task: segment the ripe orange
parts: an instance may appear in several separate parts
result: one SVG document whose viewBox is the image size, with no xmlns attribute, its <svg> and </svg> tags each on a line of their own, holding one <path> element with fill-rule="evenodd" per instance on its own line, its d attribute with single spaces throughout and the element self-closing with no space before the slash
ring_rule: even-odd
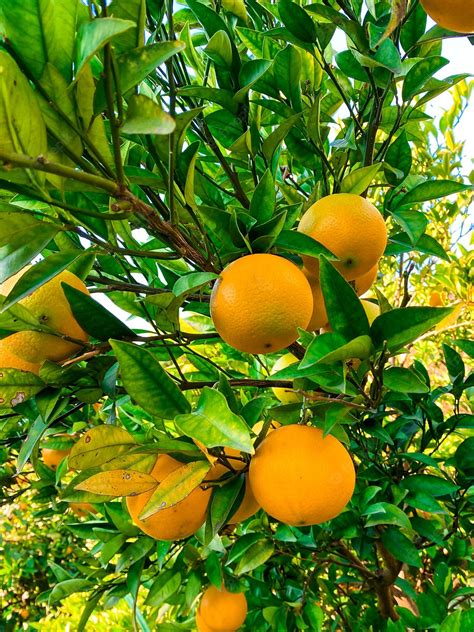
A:
<svg viewBox="0 0 474 632">
<path fill-rule="evenodd" d="M 21 618 L 25 620 L 29 618 L 30 614 L 29 610 L 26 608 L 22 608 L 19 613 Z"/>
<path fill-rule="evenodd" d="M 341 260 L 333 264 L 348 281 L 366 274 L 378 261 L 384 252 L 387 242 L 387 230 L 382 216 L 374 205 L 360 196 L 348 193 L 340 193 L 327 196 L 320 199 L 307 210 L 301 219 L 298 230 L 309 235 L 321 243 Z M 304 265 L 312 274 L 316 274 L 319 268 L 318 258 L 303 256 Z"/>
<path fill-rule="evenodd" d="M 69 505 L 71 510 L 79 517 L 85 517 L 91 514 L 96 514 L 97 512 L 96 508 L 90 503 L 85 502 L 75 503 L 71 502 Z"/>
<path fill-rule="evenodd" d="M 290 389 L 278 387 L 272 389 L 273 393 L 280 402 L 284 404 L 298 403 L 302 400 L 302 396 Z M 271 372 L 273 374 L 297 362 L 297 358 L 290 353 L 286 353 L 277 360 L 274 365 Z"/>
<path fill-rule="evenodd" d="M 177 540 L 185 538 L 195 533 L 204 523 L 211 493 L 211 489 L 204 489 L 197 487 L 184 499 L 175 505 L 160 511 L 143 521 L 139 519 L 139 515 L 155 490 L 148 491 L 136 496 L 128 496 L 126 500 L 127 508 L 134 523 L 146 534 L 158 540 Z M 183 464 L 167 455 L 163 454 L 158 457 L 150 474 L 159 482 Z"/>
<path fill-rule="evenodd" d="M 42 448 L 42 459 L 44 464 L 52 470 L 56 470 L 58 466 L 64 458 L 68 456 L 70 452 L 70 449 L 62 450 L 46 448 Z"/>
<path fill-rule="evenodd" d="M 375 319 L 380 315 L 380 306 L 370 301 L 365 300 L 361 300 L 362 306 L 366 314 L 370 326 Z"/>
<path fill-rule="evenodd" d="M 244 593 L 232 593 L 226 590 L 224 586 L 219 590 L 214 586 L 210 586 L 204 593 L 199 608 L 199 612 L 203 622 L 214 632 L 226 632 L 230 630 L 236 630 L 244 623 L 247 613 L 247 602 Z"/>
<path fill-rule="evenodd" d="M 214 286 L 211 297 L 211 315 L 216 329 L 224 341 L 240 351 L 257 354 L 274 352 L 286 347 L 298 338 L 297 327 L 306 328 L 310 319 L 312 308 L 312 298 L 310 286 L 302 272 L 289 260 L 270 254 L 255 254 L 245 256 L 233 262 L 225 268 Z"/>
<path fill-rule="evenodd" d="M 210 627 L 203 619 L 199 607 L 196 613 L 196 625 L 198 632 L 216 632 L 215 629 Z M 227 630 L 224 632 L 236 632 L 233 630 Z"/>
<path fill-rule="evenodd" d="M 0 368 L 5 368 L 16 369 L 37 374 L 39 373 L 39 364 L 29 362 L 16 356 L 13 351 L 12 339 L 13 337 L 13 345 L 15 341 L 13 334 L 1 340 L 0 341 Z"/>
<path fill-rule="evenodd" d="M 43 324 L 67 336 L 84 342 L 88 340 L 88 336 L 74 318 L 68 302 L 61 286 L 62 281 L 88 295 L 88 290 L 80 278 L 68 271 L 63 271 L 31 294 L 18 302 L 26 308 Z M 80 346 L 56 336 L 35 331 L 21 331 L 10 335 L 11 347 L 17 356 L 31 363 L 40 363 L 47 359 L 56 362 L 62 361 L 77 352 Z M 22 275 L 27 271 L 28 267 L 11 277 L 0 286 L 0 295 L 7 296 Z"/>
<path fill-rule="evenodd" d="M 441 27 L 460 33 L 470 33 L 474 32 L 474 3 L 470 0 L 421 0 L 421 3 L 427 14 Z"/>
<path fill-rule="evenodd" d="M 337 439 L 330 435 L 323 438 L 323 432 L 313 427 L 297 425 L 288 425 L 277 429 L 267 436 L 258 447 L 250 465 L 249 478 L 252 489 L 257 500 L 265 511 L 276 519 L 289 525 L 298 526 L 317 524 L 327 521 L 341 513 L 353 494 L 355 483 L 355 472 L 353 463 L 347 450 Z"/>
<path fill-rule="evenodd" d="M 307 327 L 307 331 L 315 331 L 327 326 L 328 324 L 328 318 L 321 287 L 319 281 L 319 274 L 318 272 L 314 275 L 310 273 L 307 269 L 303 269 L 304 272 L 310 284 L 313 297 L 313 310 L 310 321 Z"/>
<path fill-rule="evenodd" d="M 433 291 L 430 296 L 429 301 L 429 305 L 432 307 L 437 307 L 444 306 L 445 304 L 445 292 Z"/>
<path fill-rule="evenodd" d="M 376 279 L 378 272 L 378 262 L 365 274 L 355 279 L 354 278 L 355 290 L 358 296 L 365 294 L 370 288 Z"/>
</svg>

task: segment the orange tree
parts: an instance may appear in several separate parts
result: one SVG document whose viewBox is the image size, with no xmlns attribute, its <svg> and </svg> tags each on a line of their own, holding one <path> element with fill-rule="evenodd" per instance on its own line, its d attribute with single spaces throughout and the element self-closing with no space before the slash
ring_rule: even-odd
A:
<svg viewBox="0 0 474 632">
<path fill-rule="evenodd" d="M 8 626 L 74 593 L 85 593 L 81 630 L 94 610 L 126 598 L 141 629 L 190 630 L 200 629 L 309 630 L 472 630 L 474 620 L 468 607 L 470 484 L 473 472 L 469 395 L 474 384 L 465 367 L 474 350 L 467 336 L 471 255 L 456 242 L 467 221 L 472 189 L 462 163 L 463 142 L 456 138 L 456 125 L 472 93 L 465 74 L 444 77 L 443 39 L 462 36 L 446 29 L 445 15 L 459 10 L 459 2 L 445 2 L 433 12 L 429 2 L 340 0 L 280 2 L 187 0 L 178 7 L 162 0 L 64 1 L 1 0 L 0 101 L 0 295 L 0 408 L 3 526 L 22 495 L 33 508 L 32 521 L 63 524 L 64 564 L 54 555 L 46 566 L 31 548 L 31 581 L 25 598 L 14 542 L 2 525 L 3 566 L 2 624 Z M 438 122 L 426 112 L 427 103 L 449 90 L 453 105 Z M 73 516 L 58 520 L 70 503 L 83 503 Z M 375 281 L 368 306 L 357 297 Z M 427 29 L 425 7 L 440 24 Z M 474 31 L 466 10 L 461 30 Z M 67 558 L 81 547 L 80 559 Z"/>
</svg>

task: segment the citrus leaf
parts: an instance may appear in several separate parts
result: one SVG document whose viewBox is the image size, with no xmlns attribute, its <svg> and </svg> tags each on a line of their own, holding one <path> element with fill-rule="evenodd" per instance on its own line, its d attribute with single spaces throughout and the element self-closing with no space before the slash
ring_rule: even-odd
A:
<svg viewBox="0 0 474 632">
<path fill-rule="evenodd" d="M 343 178 L 341 185 L 341 192 L 350 193 L 360 195 L 370 186 L 374 178 L 380 170 L 382 163 L 377 163 L 366 167 L 362 167 L 353 171 Z"/>
<path fill-rule="evenodd" d="M 219 277 L 217 274 L 208 272 L 195 272 L 180 277 L 175 283 L 172 291 L 175 296 L 181 296 L 195 291 L 206 285 L 211 281 Z"/>
<path fill-rule="evenodd" d="M 10 409 L 37 394 L 45 387 L 45 383 L 36 375 L 32 373 L 15 369 L 8 369 L 0 368 L 0 409 Z"/>
<path fill-rule="evenodd" d="M 303 42 L 312 43 L 316 43 L 317 40 L 316 27 L 313 21 L 305 10 L 297 4 L 289 0 L 279 0 L 278 5 L 278 11 L 281 19 L 286 28 L 296 37 Z"/>
<path fill-rule="evenodd" d="M 421 565 L 421 561 L 420 554 L 415 545 L 404 535 L 397 529 L 393 527 L 389 527 L 382 533 L 381 540 L 387 550 L 397 559 L 411 566 L 419 568 Z"/>
<path fill-rule="evenodd" d="M 139 516 L 139 520 L 144 520 L 155 514 L 161 510 L 166 509 L 175 505 L 186 498 L 192 491 L 196 489 L 205 478 L 211 467 L 208 461 L 195 461 L 181 466 L 166 476 L 159 484 L 157 488 L 144 507 Z"/>
<path fill-rule="evenodd" d="M 408 72 L 403 83 L 402 96 L 404 102 L 409 101 L 417 94 L 421 91 L 426 83 L 436 72 L 449 63 L 449 60 L 440 56 L 433 56 L 421 60 L 414 65 Z"/>
<path fill-rule="evenodd" d="M 412 530 L 409 518 L 400 508 L 390 503 L 380 502 L 370 506 L 367 510 L 363 512 L 363 515 L 368 515 L 369 517 L 366 523 L 366 527 L 384 524 L 396 525 L 409 530 Z"/>
<path fill-rule="evenodd" d="M 180 572 L 176 573 L 173 569 L 160 573 L 157 579 L 152 584 L 147 597 L 145 601 L 145 605 L 155 607 L 159 606 L 166 602 L 182 585 L 182 578 Z"/>
<path fill-rule="evenodd" d="M 366 359 L 370 357 L 374 348 L 370 337 L 366 335 L 362 335 L 322 357 L 317 362 L 320 364 L 330 364 L 337 361 L 344 361 L 355 358 Z"/>
<path fill-rule="evenodd" d="M 285 251 L 294 252 L 300 255 L 306 255 L 316 257 L 323 255 L 329 260 L 338 260 L 338 258 L 334 255 L 323 245 L 308 235 L 294 230 L 283 230 L 277 238 L 274 245 L 278 248 Z"/>
<path fill-rule="evenodd" d="M 157 104 L 154 100 L 143 95 L 132 95 L 128 101 L 127 117 L 125 122 L 122 127 L 122 131 L 127 134 L 151 134 L 166 135 L 170 134 L 175 130 L 176 124 L 174 119 Z"/>
<path fill-rule="evenodd" d="M 272 162 L 274 154 L 291 129 L 298 121 L 301 117 L 301 112 L 291 116 L 281 123 L 274 131 L 270 133 L 264 141 L 262 147 L 263 154 L 269 163 Z"/>
<path fill-rule="evenodd" d="M 121 427 L 109 425 L 101 425 L 88 430 L 76 443 L 71 450 L 68 460 L 70 468 L 78 470 L 85 470 L 94 467 L 100 466 L 115 458 L 120 454 L 126 452 L 137 444 L 130 433 Z"/>
<path fill-rule="evenodd" d="M 411 493 L 424 493 L 434 497 L 449 496 L 455 493 L 460 487 L 446 479 L 432 475 L 416 474 L 402 480 L 401 485 L 404 489 L 408 489 Z"/>
<path fill-rule="evenodd" d="M 48 603 L 52 604 L 62 600 L 69 595 L 80 592 L 84 592 L 92 589 L 94 585 L 91 581 L 84 579 L 69 579 L 56 584 L 53 588 L 49 596 Z"/>
<path fill-rule="evenodd" d="M 98 18 L 82 24 L 79 30 L 77 38 L 76 71 L 76 78 L 86 63 L 108 42 L 115 36 L 135 27 L 135 25 L 133 21 L 109 17 L 104 18 Z"/>
<path fill-rule="evenodd" d="M 119 363 L 121 376 L 124 386 L 131 398 L 136 401 L 138 405 L 153 416 L 172 420 L 177 414 L 189 411 L 190 405 L 175 383 L 161 366 L 152 353 L 141 347 L 136 345 L 111 339 L 110 343 Z"/>
<path fill-rule="evenodd" d="M 405 393 L 428 393 L 430 390 L 429 386 L 418 377 L 414 372 L 409 369 L 401 367 L 391 367 L 383 371 L 383 382 L 386 387 L 393 391 Z"/>
<path fill-rule="evenodd" d="M 429 180 L 419 184 L 409 191 L 401 198 L 397 200 L 398 206 L 419 203 L 448 196 L 457 193 L 463 192 L 472 189 L 472 185 L 467 185 L 461 182 L 450 180 Z"/>
<path fill-rule="evenodd" d="M 234 572 L 238 575 L 242 575 L 251 571 L 265 563 L 273 554 L 275 549 L 273 542 L 269 540 L 264 540 L 254 544 L 249 548 L 241 558 Z"/>
<path fill-rule="evenodd" d="M 137 471 L 124 469 L 117 469 L 98 473 L 75 486 L 75 489 L 92 493 L 114 497 L 133 496 L 150 490 L 157 486 L 157 482 L 155 478 L 145 473 Z"/>
<path fill-rule="evenodd" d="M 241 417 L 232 412 L 223 394 L 216 390 L 206 386 L 202 392 L 196 411 L 190 414 L 178 415 L 175 419 L 175 426 L 184 434 L 200 441 L 207 447 L 228 446 L 252 454 L 254 451 L 248 427 Z"/>
</svg>

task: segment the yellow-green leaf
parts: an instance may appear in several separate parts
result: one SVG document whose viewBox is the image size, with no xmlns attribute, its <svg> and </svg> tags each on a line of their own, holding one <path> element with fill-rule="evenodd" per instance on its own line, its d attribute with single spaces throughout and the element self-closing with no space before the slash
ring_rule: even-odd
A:
<svg viewBox="0 0 474 632">
<path fill-rule="evenodd" d="M 139 517 L 142 521 L 163 509 L 171 507 L 184 499 L 203 481 L 210 469 L 210 464 L 206 461 L 196 461 L 182 466 L 172 472 L 166 477 L 160 483 L 141 513 Z"/>
<path fill-rule="evenodd" d="M 103 425 L 91 429 L 75 444 L 69 456 L 69 464 L 71 468 L 78 470 L 84 470 L 93 467 L 98 467 L 124 453 L 136 444 L 134 438 L 124 429 L 116 426 L 108 425 Z"/>
<path fill-rule="evenodd" d="M 154 488 L 157 484 L 157 480 L 148 474 L 132 470 L 119 469 L 97 473 L 79 484 L 74 488 L 82 491 L 91 492 L 96 494 L 116 497 L 121 496 L 134 496 L 148 491 Z"/>
</svg>

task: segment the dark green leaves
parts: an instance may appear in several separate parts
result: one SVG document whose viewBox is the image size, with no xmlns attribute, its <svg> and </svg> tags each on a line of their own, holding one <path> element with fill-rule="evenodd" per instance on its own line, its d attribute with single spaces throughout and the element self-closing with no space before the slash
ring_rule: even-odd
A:
<svg viewBox="0 0 474 632">
<path fill-rule="evenodd" d="M 96 339 L 105 341 L 111 338 L 132 338 L 135 333 L 99 303 L 89 296 L 67 284 L 62 283 L 63 290 L 76 320 L 85 331 Z"/>
<path fill-rule="evenodd" d="M 376 318 L 371 327 L 371 335 L 374 343 L 380 347 L 386 341 L 390 350 L 395 350 L 413 341 L 431 328 L 451 313 L 452 308 L 409 307 L 407 308 L 398 308 L 382 314 Z"/>
<path fill-rule="evenodd" d="M 276 198 L 275 186 L 271 172 L 267 169 L 264 173 L 257 186 L 252 197 L 250 205 L 249 214 L 261 223 L 268 221 L 273 215 Z"/>
<path fill-rule="evenodd" d="M 278 237 L 275 243 L 276 247 L 281 250 L 296 253 L 300 255 L 306 255 L 316 257 L 323 255 L 328 259 L 333 260 L 337 260 L 337 257 L 334 255 L 324 246 L 311 237 L 303 233 L 291 230 L 283 230 Z"/>
<path fill-rule="evenodd" d="M 30 263 L 35 256 L 45 247 L 58 232 L 59 226 L 52 223 L 36 220 L 30 215 L 19 213 L 1 213 L 0 218 L 0 284 L 4 281 Z"/>
<path fill-rule="evenodd" d="M 226 446 L 253 454 L 253 447 L 248 428 L 246 424 L 241 417 L 232 412 L 224 396 L 219 391 L 205 386 L 202 392 L 196 411 L 190 414 L 178 415 L 175 420 L 176 427 L 184 434 L 200 441 L 207 447 Z"/>
<path fill-rule="evenodd" d="M 423 182 L 409 191 L 400 199 L 398 201 L 398 206 L 423 202 L 444 197 L 453 194 L 462 192 L 471 189 L 473 185 L 467 185 L 463 183 L 450 180 L 432 180 L 430 181 Z"/>
<path fill-rule="evenodd" d="M 405 393 L 428 393 L 430 389 L 428 385 L 412 370 L 400 367 L 390 367 L 384 371 L 383 376 L 384 383 L 386 387 L 394 391 Z"/>
<path fill-rule="evenodd" d="M 317 40 L 316 27 L 313 21 L 305 10 L 297 4 L 289 0 L 279 0 L 278 5 L 278 10 L 282 21 L 288 30 L 301 41 L 309 43 L 316 43 Z"/>
<path fill-rule="evenodd" d="M 141 347 L 128 343 L 111 340 L 111 346 L 118 360 L 123 384 L 132 399 L 145 410 L 153 416 L 168 419 L 174 418 L 177 414 L 187 412 L 190 407 L 188 402 L 178 387 L 155 358 L 152 353 Z"/>
<path fill-rule="evenodd" d="M 449 496 L 456 492 L 460 488 L 447 479 L 431 475 L 418 474 L 407 477 L 403 480 L 401 484 L 403 487 L 413 493 L 421 492 L 436 497 Z"/>
<path fill-rule="evenodd" d="M 414 544 L 404 535 L 397 529 L 393 527 L 388 527 L 383 533 L 381 538 L 382 542 L 389 552 L 397 559 L 412 566 L 419 567 L 421 566 L 420 554 Z"/>
<path fill-rule="evenodd" d="M 349 284 L 335 268 L 323 257 L 320 258 L 320 282 L 330 326 L 334 331 L 343 335 L 348 341 L 359 336 L 367 335 L 369 332 L 369 326 L 366 314 L 355 292 Z"/>
<path fill-rule="evenodd" d="M 411 168 L 412 162 L 411 148 L 408 142 L 406 133 L 404 130 L 390 146 L 385 157 L 386 163 L 395 169 L 400 172 L 400 176 L 394 174 L 393 170 L 386 169 L 385 173 L 388 181 L 391 184 L 395 184 L 405 178 L 409 173 Z"/>
<path fill-rule="evenodd" d="M 439 70 L 444 66 L 450 62 L 447 59 L 439 56 L 434 56 L 419 61 L 409 70 L 405 78 L 402 91 L 402 96 L 404 101 L 409 101 L 422 90 L 428 80 Z"/>
</svg>

